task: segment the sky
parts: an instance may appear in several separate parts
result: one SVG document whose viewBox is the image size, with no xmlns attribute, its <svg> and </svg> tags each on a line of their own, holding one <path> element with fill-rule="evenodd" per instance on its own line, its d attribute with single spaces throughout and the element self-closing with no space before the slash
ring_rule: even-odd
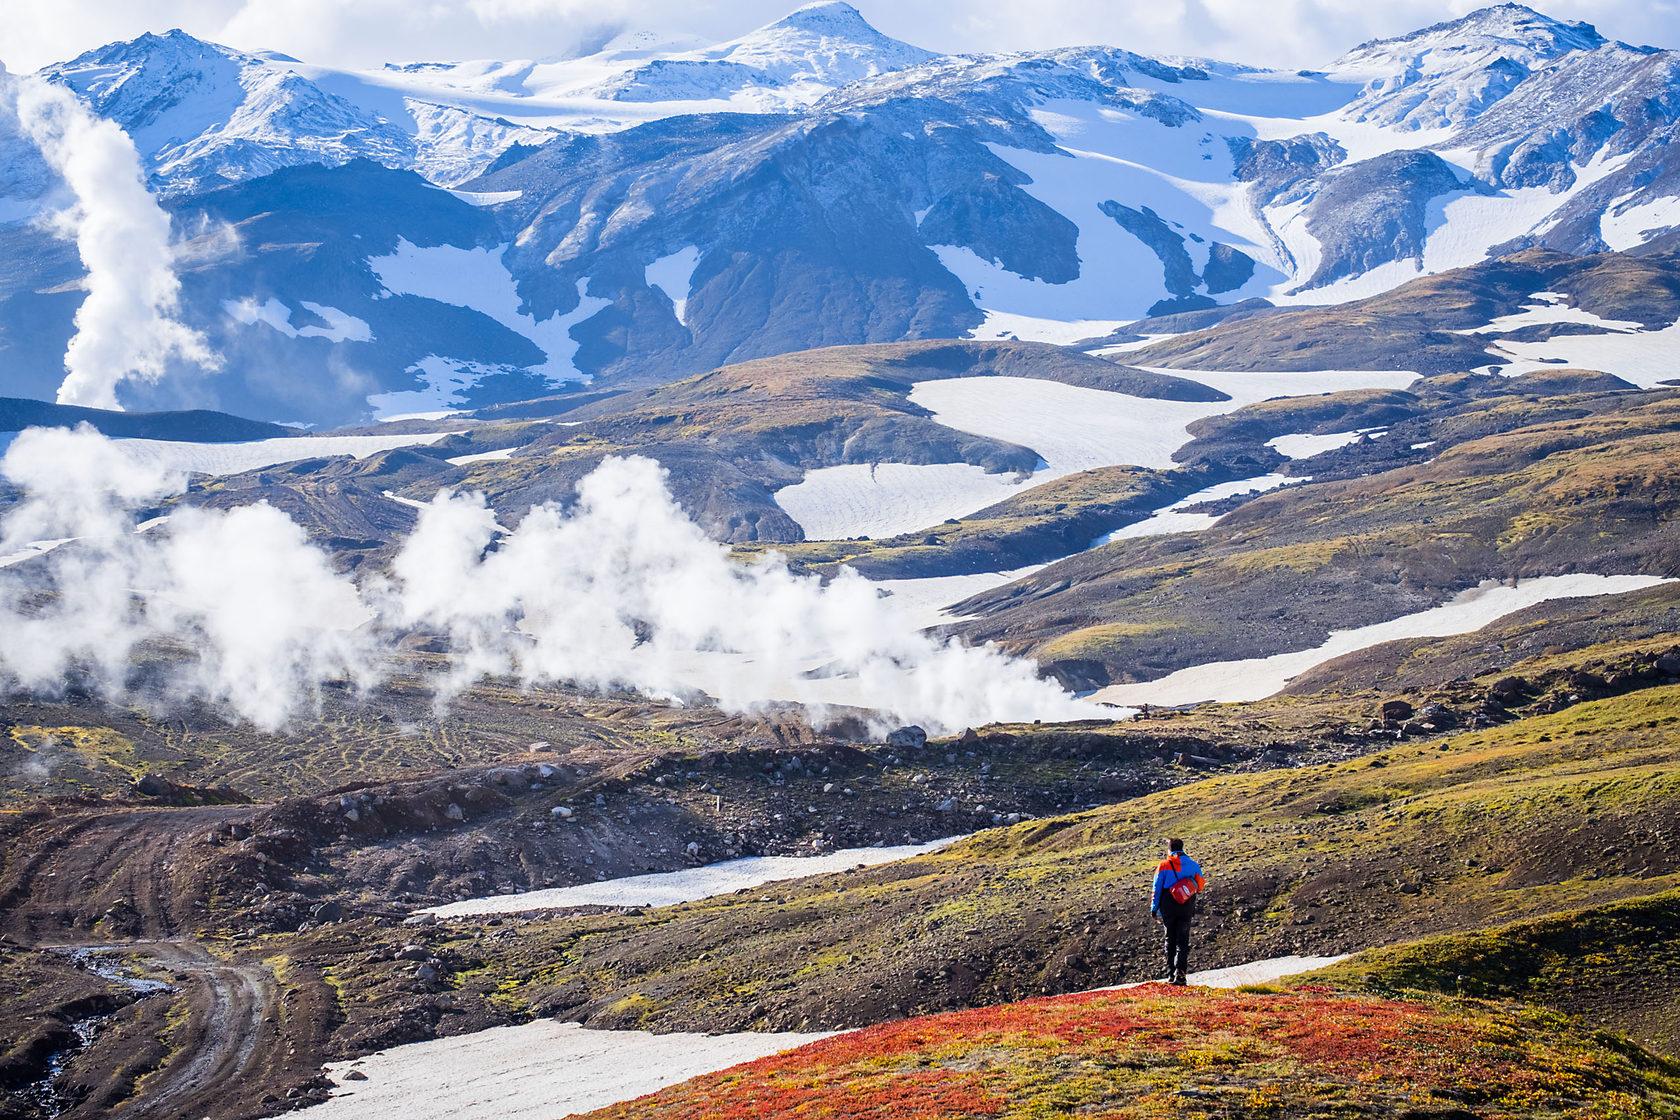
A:
<svg viewBox="0 0 1680 1120">
<path fill-rule="evenodd" d="M 349 67 L 428 59 L 560 57 L 588 49 L 627 29 L 724 40 L 771 21 L 798 5 L 794 0 L 7 0 L 0 21 L 0 61 L 15 72 L 33 69 L 111 41 L 178 26 L 202 38 L 247 50 L 277 50 L 322 65 Z M 885 33 L 939 51 L 991 51 L 1102 43 L 1155 54 L 1190 54 L 1279 67 L 1318 66 L 1366 39 L 1398 34 L 1476 9 L 1478 0 L 853 0 L 866 17 Z M 1533 5 L 1556 18 L 1588 20 L 1613 39 L 1680 48 L 1680 0 L 1553 0 Z"/>
</svg>

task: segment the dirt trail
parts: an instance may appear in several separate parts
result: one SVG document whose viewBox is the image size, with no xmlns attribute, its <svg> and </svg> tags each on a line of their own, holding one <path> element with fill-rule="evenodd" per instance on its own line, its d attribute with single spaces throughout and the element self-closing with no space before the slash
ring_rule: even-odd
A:
<svg viewBox="0 0 1680 1120">
<path fill-rule="evenodd" d="M 240 1093 L 286 1063 L 286 1043 L 281 1034 L 281 984 L 271 968 L 261 960 L 222 961 L 197 943 L 185 941 L 149 941 L 63 947 L 141 961 L 149 979 L 165 974 L 175 994 L 154 997 L 162 1006 L 149 1008 L 148 1019 L 159 1020 L 170 1002 L 186 1010 L 183 1018 L 177 1010 L 168 1029 L 169 1054 L 160 1067 L 142 1079 L 133 1094 L 113 1108 L 106 1106 L 103 1092 L 62 1113 L 61 1120 L 84 1120 L 107 1116 L 131 1120 L 179 1120 L 186 1117 L 229 1116 L 251 1111 Z M 90 1049 L 78 1057 L 83 1067 L 121 1067 L 127 1055 L 120 1052 L 125 1031 L 98 1032 Z M 236 1101 L 247 1108 L 229 1108 Z"/>
<path fill-rule="evenodd" d="M 0 931 L 27 944 L 63 943 L 85 938 L 101 917 L 116 906 L 124 928 L 107 929 L 105 935 L 169 938 L 185 933 L 191 917 L 182 904 L 197 893 L 188 873 L 194 860 L 187 847 L 194 838 L 226 820 L 249 816 L 251 808 L 240 807 L 97 810 L 56 813 L 26 828 L 6 844 L 13 857 L 0 853 Z"/>
<path fill-rule="evenodd" d="M 61 1120 L 196 1120 L 200 1117 L 237 1118 L 272 1111 L 273 1097 L 316 1076 L 319 1044 L 334 1018 L 334 1000 L 317 973 L 306 969 L 281 979 L 267 960 L 249 956 L 224 960 L 195 938 L 208 885 L 202 836 L 225 822 L 250 816 L 251 806 L 62 811 L 28 823 L 0 849 L 0 933 L 33 950 L 85 950 L 134 962 L 147 977 L 167 980 L 173 990 L 143 999 L 98 1023 L 86 1048 L 72 1056 L 63 1076 L 78 1087 Z M 99 972 L 116 980 L 134 969 Z"/>
<path fill-rule="evenodd" d="M 158 942 L 120 947 L 138 953 L 169 973 L 186 996 L 191 1015 L 174 1039 L 179 1048 L 175 1057 L 142 1083 L 140 1095 L 114 1112 L 125 1120 L 145 1120 L 213 1115 L 239 1081 L 284 1057 L 279 1029 L 281 986 L 271 969 L 261 961 L 221 962 L 199 945 L 191 942 Z"/>
</svg>

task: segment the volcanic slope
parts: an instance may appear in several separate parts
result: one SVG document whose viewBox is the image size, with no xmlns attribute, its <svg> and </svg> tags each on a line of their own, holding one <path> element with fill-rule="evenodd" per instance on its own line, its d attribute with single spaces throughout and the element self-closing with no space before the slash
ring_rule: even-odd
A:
<svg viewBox="0 0 1680 1120">
<path fill-rule="evenodd" d="M 462 987 L 538 1014 L 579 1019 L 597 1027 L 815 1029 L 1148 978 L 1158 948 L 1142 893 L 1161 835 L 1182 833 L 1215 877 L 1198 944 L 1198 967 L 1291 954 L 1335 953 L 1645 895 L 1680 886 L 1680 789 L 1673 727 L 1680 718 L 1680 686 L 1660 685 L 1443 738 L 1424 735 L 1347 761 L 1276 771 L 1222 775 L 1099 809 L 987 831 L 942 852 L 852 873 L 650 911 L 523 922 L 486 937 L 470 923 L 422 932 L 433 952 L 469 953 L 476 962 Z M 379 964 L 376 953 L 357 973 L 370 1007 L 403 984 L 401 967 Z M 1606 864 L 1604 850 L 1626 841 L 1627 857 Z M 314 952 L 341 954 L 322 940 Z"/>
<path fill-rule="evenodd" d="M 1404 452 L 1412 463 L 1369 475 L 1277 490 L 1254 499 L 1199 533 L 1114 541 L 962 602 L 953 611 L 977 617 L 956 627 L 969 640 L 991 640 L 1052 663 L 1063 660 L 1092 684 L 1154 678 L 1190 665 L 1310 649 L 1333 631 L 1377 623 L 1436 606 L 1478 582 L 1577 572 L 1680 576 L 1673 525 L 1676 491 L 1673 461 L 1680 404 L 1670 393 L 1610 393 L 1555 397 L 1518 394 L 1489 399 L 1473 412 L 1442 418 L 1440 432 L 1496 433 Z M 1375 447 L 1394 439 L 1402 449 L 1416 441 L 1398 430 Z M 1360 444 L 1332 456 L 1371 454 Z"/>
</svg>

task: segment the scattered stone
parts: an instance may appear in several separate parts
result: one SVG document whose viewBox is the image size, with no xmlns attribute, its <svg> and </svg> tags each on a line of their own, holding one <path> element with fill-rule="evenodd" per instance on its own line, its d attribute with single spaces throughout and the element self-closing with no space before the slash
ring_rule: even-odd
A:
<svg viewBox="0 0 1680 1120">
<path fill-rule="evenodd" d="M 460 805 L 456 803 L 449 803 L 444 812 L 445 817 L 449 820 L 459 822 L 464 820 L 464 811 Z"/>
<path fill-rule="evenodd" d="M 551 807 L 550 814 L 556 818 L 563 820 L 568 820 L 574 817 L 574 810 L 567 806 L 561 805 Z"/>
<path fill-rule="evenodd" d="M 1391 699 L 1382 704 L 1380 712 L 1382 720 L 1386 722 L 1401 722 L 1411 719 L 1414 714 L 1414 706 L 1407 701 L 1399 699 Z"/>
</svg>

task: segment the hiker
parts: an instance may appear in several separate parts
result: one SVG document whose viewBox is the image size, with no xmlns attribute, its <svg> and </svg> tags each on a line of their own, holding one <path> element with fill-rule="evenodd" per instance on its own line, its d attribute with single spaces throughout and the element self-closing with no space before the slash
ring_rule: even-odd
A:
<svg viewBox="0 0 1680 1120">
<path fill-rule="evenodd" d="M 1158 865 L 1153 883 L 1151 915 L 1164 924 L 1167 967 L 1165 982 L 1183 987 L 1187 982 L 1190 928 L 1196 910 L 1197 896 L 1205 886 L 1205 880 L 1197 862 L 1184 853 L 1183 839 L 1173 838 L 1168 841 L 1168 856 Z"/>
</svg>

